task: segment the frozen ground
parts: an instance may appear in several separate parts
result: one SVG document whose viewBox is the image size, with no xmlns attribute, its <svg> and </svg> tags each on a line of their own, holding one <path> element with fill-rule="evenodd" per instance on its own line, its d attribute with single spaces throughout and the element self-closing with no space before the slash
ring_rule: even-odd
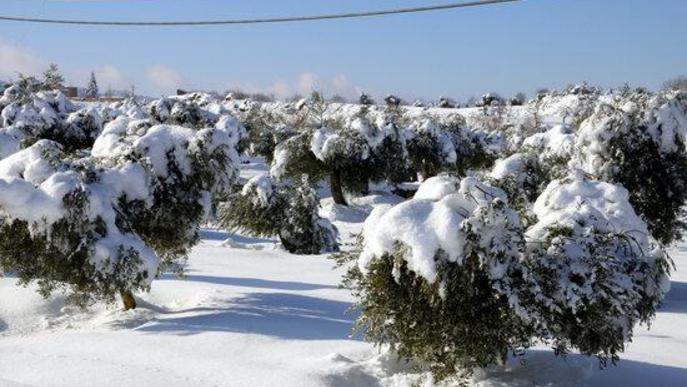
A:
<svg viewBox="0 0 687 387">
<path fill-rule="evenodd" d="M 399 365 L 357 337 L 349 337 L 355 313 L 345 314 L 352 300 L 351 295 L 337 287 L 342 273 L 324 256 L 295 256 L 280 250 L 273 240 L 249 238 L 205 229 L 202 243 L 195 248 L 190 258 L 187 279 L 178 279 L 168 276 L 154 282 L 151 293 L 140 295 L 140 308 L 130 312 L 119 311 L 118 306 L 97 305 L 87 311 L 65 307 L 63 298 L 56 296 L 44 301 L 32 288 L 17 287 L 15 278 L 0 278 L 0 386 L 297 386 L 409 386 L 423 380 L 410 367 Z M 475 377 L 474 384 L 484 386 L 582 385 L 599 386 L 675 386 L 687 384 L 687 284 L 687 244 L 679 244 L 670 251 L 678 267 L 673 277 L 672 288 L 650 331 L 640 329 L 618 366 L 599 371 L 595 360 L 576 355 L 556 359 L 546 348 L 531 351 L 524 364 L 515 361 L 507 366 L 484 371 Z M 386 195 L 372 195 L 358 200 L 349 208 L 334 206 L 328 199 L 323 202 L 323 214 L 333 219 L 348 241 L 350 233 L 358 231 L 367 213 L 377 204 L 395 202 L 398 198 Z M 244 177 L 265 169 L 259 164 L 244 165 Z"/>
</svg>

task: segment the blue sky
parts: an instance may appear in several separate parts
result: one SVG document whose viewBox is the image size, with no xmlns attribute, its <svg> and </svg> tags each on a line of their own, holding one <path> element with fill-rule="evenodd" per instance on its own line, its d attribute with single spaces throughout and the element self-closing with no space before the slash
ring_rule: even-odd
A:
<svg viewBox="0 0 687 387">
<path fill-rule="evenodd" d="M 582 80 L 610 88 L 627 82 L 656 89 L 667 79 L 687 72 L 687 0 L 524 0 L 518 3 L 389 17 L 287 24 L 182 28 L 128 28 L 44 25 L 0 22 L 0 77 L 10 77 L 18 71 L 34 74 L 53 61 L 60 66 L 71 84 L 84 84 L 91 70 L 95 71 L 102 87 L 127 88 L 133 83 L 140 92 L 154 96 L 171 93 L 177 87 L 222 90 L 233 87 L 284 95 L 305 92 L 312 88 L 352 96 L 362 89 L 376 95 L 395 93 L 405 97 L 437 98 L 441 95 L 463 99 L 492 90 L 508 96 L 522 90 L 529 94 L 541 87 L 559 88 Z M 189 20 L 313 14 L 449 3 L 449 0 L 387 0 L 383 1 L 273 0 L 235 1 L 205 0 L 2 0 L 1 15 L 104 20 Z"/>
</svg>

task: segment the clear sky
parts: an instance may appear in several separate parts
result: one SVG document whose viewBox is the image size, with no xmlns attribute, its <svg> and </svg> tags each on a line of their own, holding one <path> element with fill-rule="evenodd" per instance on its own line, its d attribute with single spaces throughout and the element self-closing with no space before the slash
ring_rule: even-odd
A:
<svg viewBox="0 0 687 387">
<path fill-rule="evenodd" d="M 360 19 L 265 25 L 161 28 L 62 26 L 0 22 L 0 78 L 13 77 L 17 72 L 38 73 L 50 62 L 59 64 L 71 84 L 84 85 L 90 72 L 94 70 L 102 88 L 128 89 L 133 83 L 140 92 L 153 96 L 172 93 L 176 87 L 223 90 L 234 87 L 286 96 L 296 92 L 303 93 L 314 87 L 330 94 L 335 92 L 351 97 L 361 89 L 376 95 L 395 93 L 405 97 L 437 98 L 442 95 L 462 99 L 493 90 L 507 96 L 522 90 L 528 94 L 541 87 L 557 88 L 584 80 L 608 88 L 626 83 L 657 88 L 667 79 L 687 72 L 687 0 L 525 0 L 515 3 L 427 13 Z M 339 0 L 247 0 L 1 0 L 0 15 L 103 20 L 184 20 L 303 15 L 448 3 L 450 0 Z"/>
</svg>

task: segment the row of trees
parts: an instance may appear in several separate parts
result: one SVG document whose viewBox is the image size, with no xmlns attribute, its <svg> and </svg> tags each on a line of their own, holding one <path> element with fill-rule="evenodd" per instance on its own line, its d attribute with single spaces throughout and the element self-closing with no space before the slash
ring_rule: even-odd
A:
<svg viewBox="0 0 687 387">
<path fill-rule="evenodd" d="M 133 99 L 109 105 L 93 105 L 81 108 L 67 100 L 60 91 L 36 91 L 21 81 L 4 89 L 0 101 L 2 124 L 0 128 L 0 234 L 0 271 L 16 273 L 23 283 L 37 281 L 40 291 L 46 295 L 57 289 L 65 290 L 74 302 L 83 305 L 98 299 L 112 300 L 119 293 L 127 309 L 135 307 L 134 291 L 148 289 L 152 280 L 163 271 L 182 271 L 189 249 L 199 240 L 198 230 L 202 222 L 218 220 L 226 227 L 279 236 L 285 248 L 295 253 L 317 254 L 338 249 L 336 228 L 318 215 L 319 199 L 306 179 L 294 185 L 283 182 L 271 186 L 272 196 L 264 202 L 253 201 L 255 190 L 241 189 L 236 168 L 239 161 L 238 151 L 246 147 L 247 134 L 243 125 L 207 95 L 193 94 L 177 98 L 165 98 L 145 104 Z M 253 225 L 255 213 L 272 213 L 263 219 L 270 224 Z"/>
<path fill-rule="evenodd" d="M 367 192 L 369 183 L 389 183 L 392 187 L 404 182 L 425 179 L 444 171 L 459 172 L 488 165 L 495 157 L 490 146 L 493 139 L 490 133 L 468 129 L 463 118 L 457 114 L 442 118 L 425 115 L 414 117 L 407 117 L 397 99 L 389 97 L 384 107 L 374 107 L 362 103 L 353 114 L 347 116 L 332 110 L 332 105 L 327 104 L 318 93 L 314 93 L 309 100 L 283 113 L 263 110 L 259 107 L 252 107 L 244 117 L 251 141 L 250 151 L 271 161 L 271 174 L 275 179 L 296 178 L 306 175 L 315 183 L 327 178 L 334 202 L 343 205 L 349 204 L 345 195 Z"/>
</svg>

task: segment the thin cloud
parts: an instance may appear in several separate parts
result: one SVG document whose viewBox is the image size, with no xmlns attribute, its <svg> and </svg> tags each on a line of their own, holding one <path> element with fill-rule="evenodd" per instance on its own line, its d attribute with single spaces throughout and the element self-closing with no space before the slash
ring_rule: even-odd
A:
<svg viewBox="0 0 687 387">
<path fill-rule="evenodd" d="M 304 73 L 300 75 L 296 83 L 296 89 L 299 93 L 304 94 L 308 94 L 314 91 L 319 89 L 321 85 L 320 84 L 319 78 L 316 74 L 307 72 L 309 73 Z"/>
<path fill-rule="evenodd" d="M 332 81 L 332 85 L 335 92 L 339 93 L 340 92 L 346 92 L 348 88 L 348 82 L 346 76 L 342 74 L 337 74 Z"/>
<path fill-rule="evenodd" d="M 185 82 L 183 77 L 176 71 L 168 67 L 161 65 L 157 65 L 148 69 L 147 74 L 147 79 L 162 92 L 169 92 L 170 90 L 184 86 Z"/>
<path fill-rule="evenodd" d="M 361 93 L 362 88 L 350 84 L 347 77 L 343 74 L 338 74 L 331 78 L 324 78 L 315 73 L 309 72 L 305 72 L 290 81 L 280 78 L 270 85 L 262 86 L 249 82 L 233 82 L 229 83 L 229 89 L 237 88 L 249 93 L 261 93 L 269 95 L 273 95 L 279 98 L 287 98 L 297 94 L 303 96 L 307 96 L 314 91 L 323 92 L 325 96 L 330 96 L 336 94 L 350 98 L 354 98 Z"/>
<path fill-rule="evenodd" d="M 105 65 L 100 69 L 95 72 L 96 77 L 101 87 L 110 87 L 114 89 L 126 89 L 130 86 L 131 82 L 127 78 L 120 69 L 112 65 Z"/>
<path fill-rule="evenodd" d="M 40 74 L 44 70 L 47 65 L 47 61 L 37 55 L 32 51 L 7 40 L 0 38 L 0 77 L 7 78 L 13 78 L 19 73 L 34 75 Z"/>
</svg>

